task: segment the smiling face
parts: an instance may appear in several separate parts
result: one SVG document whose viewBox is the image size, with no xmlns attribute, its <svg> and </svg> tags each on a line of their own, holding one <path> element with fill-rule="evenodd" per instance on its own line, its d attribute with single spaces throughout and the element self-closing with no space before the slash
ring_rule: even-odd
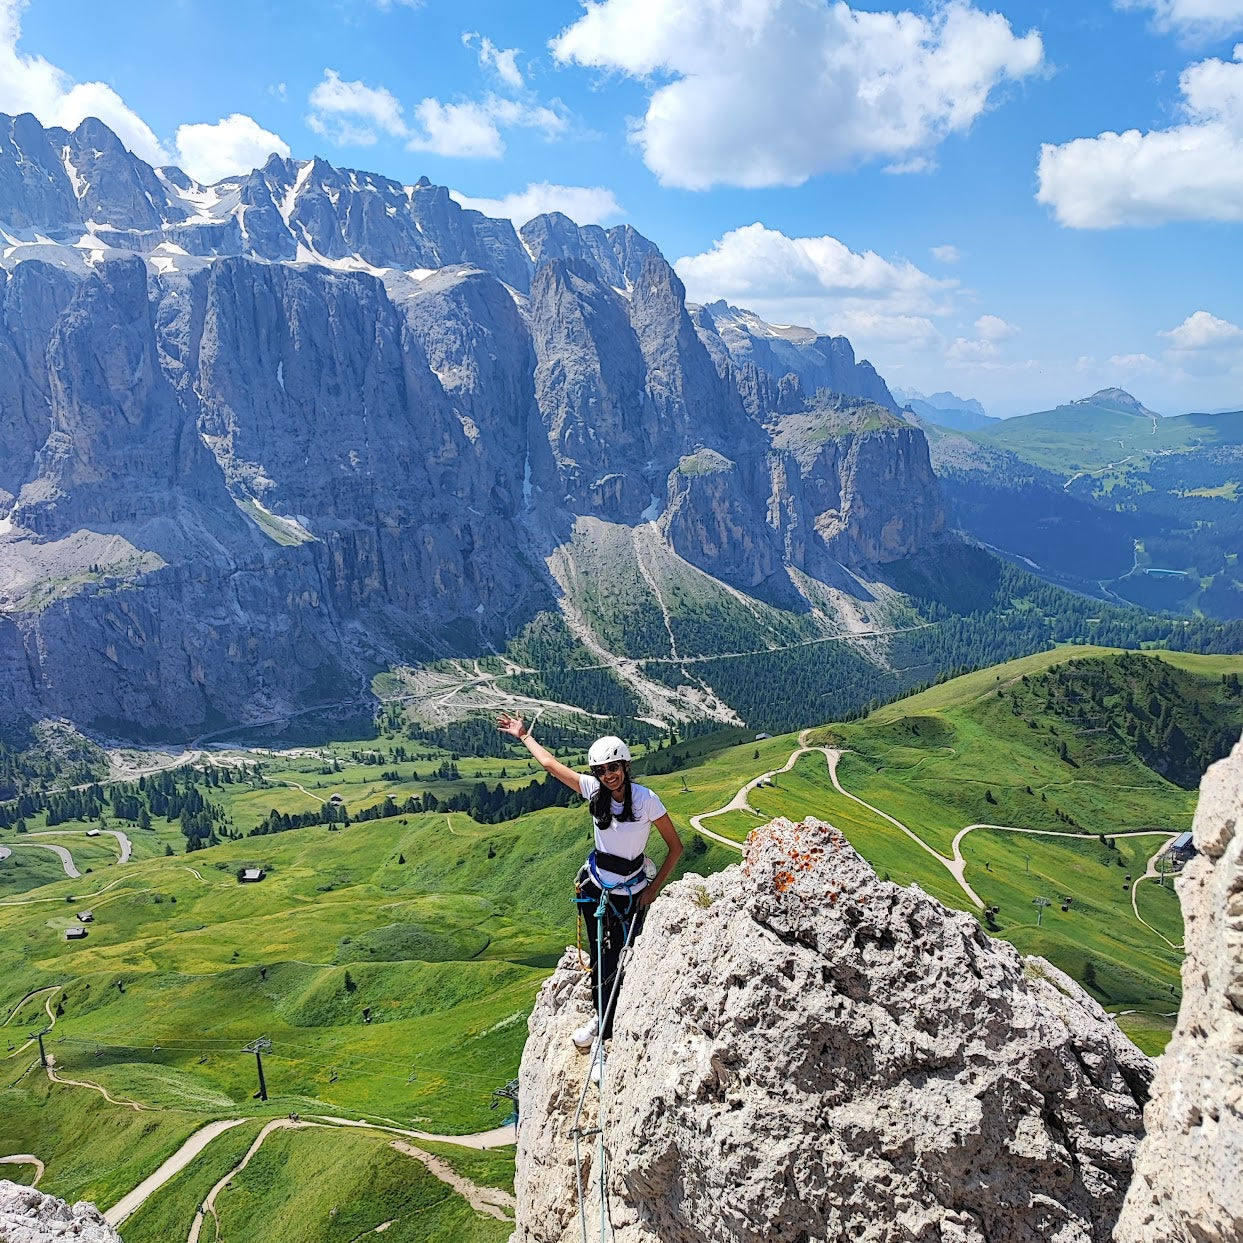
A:
<svg viewBox="0 0 1243 1243">
<path fill-rule="evenodd" d="M 592 773 L 610 793 L 614 800 L 620 802 L 627 775 L 627 765 L 622 761 L 611 761 L 604 764 L 592 766 Z"/>
</svg>

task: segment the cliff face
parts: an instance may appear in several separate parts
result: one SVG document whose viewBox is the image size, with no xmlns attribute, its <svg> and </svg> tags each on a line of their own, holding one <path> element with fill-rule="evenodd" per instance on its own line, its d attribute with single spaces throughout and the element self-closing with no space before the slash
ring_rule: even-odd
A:
<svg viewBox="0 0 1243 1243">
<path fill-rule="evenodd" d="M 799 374 L 770 374 L 751 356 L 735 358 L 712 326 L 686 308 L 684 286 L 653 244 L 628 228 L 579 227 L 560 214 L 537 218 L 522 230 L 459 207 L 441 186 L 403 186 L 370 173 L 272 157 L 260 170 L 207 187 L 136 159 L 96 120 L 71 131 L 42 128 L 31 116 L 0 123 L 0 669 L 0 712 L 66 716 L 120 732 L 134 725 L 191 732 L 366 693 L 369 676 L 386 665 L 503 647 L 539 610 L 557 608 L 565 585 L 548 573 L 580 517 L 634 527 L 647 523 L 687 562 L 733 586 L 805 611 L 809 603 L 786 570 L 831 580 L 907 554 L 937 539 L 941 510 L 914 432 L 875 418 L 875 401 L 836 414 L 835 441 L 804 452 L 792 422 L 818 418 L 826 383 L 892 403 L 842 340 L 814 339 Z M 608 568 L 583 563 L 570 576 L 588 595 Z"/>
<path fill-rule="evenodd" d="M 834 1238 L 1009 1243 L 1109 1239 L 1129 1180 L 1152 1066 L 1090 997 L 1057 970 L 984 935 L 972 917 L 949 911 L 919 891 L 881 882 L 838 832 L 822 824 L 776 821 L 750 837 L 743 863 L 706 880 L 690 877 L 664 891 L 652 910 L 622 987 L 605 1091 L 608 1211 L 618 1243 L 777 1243 Z M 567 1038 L 590 1004 L 571 954 L 544 988 L 532 1016 L 520 1081 L 522 1108 L 517 1170 L 518 1224 L 511 1243 L 566 1243 L 580 1237 L 572 1126 L 587 1063 Z M 594 1139 L 582 1140 L 588 1221 L 599 1218 Z M 589 1088 L 582 1128 L 596 1124 L 596 1094 Z"/>
<path fill-rule="evenodd" d="M 1118 1243 L 1145 1243 L 1157 1239 L 1174 1243 L 1223 1243 L 1243 1237 L 1243 981 L 1243 746 L 1240 742 L 1230 756 L 1211 767 L 1203 780 L 1194 825 L 1195 856 L 1176 883 L 1184 915 L 1186 957 L 1183 968 L 1183 998 L 1175 1033 L 1158 1065 L 1152 1098 L 1144 1113 L 1147 1134 L 1137 1157 L 1135 1174 L 1115 1236 Z"/>
</svg>

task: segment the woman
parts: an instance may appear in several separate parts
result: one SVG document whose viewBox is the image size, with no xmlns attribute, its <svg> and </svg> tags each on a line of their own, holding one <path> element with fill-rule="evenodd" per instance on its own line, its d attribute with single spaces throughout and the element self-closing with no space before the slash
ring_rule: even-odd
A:
<svg viewBox="0 0 1243 1243">
<path fill-rule="evenodd" d="M 640 933 L 647 908 L 675 868 L 684 848 L 664 806 L 655 792 L 630 780 L 631 752 L 621 739 L 611 736 L 599 738 L 587 752 L 591 774 L 580 774 L 559 761 L 533 738 L 522 717 L 503 713 L 498 720 L 498 728 L 523 743 L 536 761 L 553 777 L 588 800 L 594 823 L 594 846 L 576 881 L 576 902 L 587 927 L 596 1015 L 571 1035 L 579 1050 L 599 1052 L 592 1065 L 592 1079 L 598 1083 L 603 1059 L 602 1041 L 611 1038 L 616 978 L 623 948 Z M 664 862 L 656 871 L 644 854 L 651 827 L 657 828 L 668 849 Z M 603 947 L 599 943 L 597 912 L 604 896 Z"/>
</svg>

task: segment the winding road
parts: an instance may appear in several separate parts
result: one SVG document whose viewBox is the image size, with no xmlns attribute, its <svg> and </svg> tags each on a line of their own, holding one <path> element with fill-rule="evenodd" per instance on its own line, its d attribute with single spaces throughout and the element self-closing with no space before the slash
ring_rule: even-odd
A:
<svg viewBox="0 0 1243 1243">
<path fill-rule="evenodd" d="M 844 752 L 833 747 L 808 745 L 808 730 L 800 732 L 798 744 L 782 768 L 767 771 L 749 781 L 722 807 L 688 817 L 691 827 L 703 836 L 739 851 L 743 849 L 742 844 L 705 829 L 702 821 L 732 811 L 744 811 L 758 814 L 748 801 L 751 792 L 777 775 L 790 771 L 803 755 L 817 751 L 825 756 L 831 781 L 838 793 L 865 808 L 894 826 L 947 870 L 976 909 L 984 909 L 985 904 L 966 879 L 966 864 L 961 845 L 970 833 L 980 828 L 1010 833 L 1059 838 L 1095 839 L 1099 835 L 1091 833 L 1070 833 L 985 823 L 968 824 L 954 836 L 949 858 L 937 851 L 900 820 L 845 789 L 838 776 L 838 766 Z M 1146 871 L 1134 881 L 1131 887 L 1131 904 L 1136 919 L 1173 949 L 1181 949 L 1141 917 L 1138 910 L 1137 891 L 1141 880 L 1158 878 L 1157 865 L 1165 849 L 1164 843 L 1148 860 Z M 1106 834 L 1108 839 L 1156 836 L 1166 843 L 1178 835 L 1172 831 L 1150 829 Z"/>
</svg>

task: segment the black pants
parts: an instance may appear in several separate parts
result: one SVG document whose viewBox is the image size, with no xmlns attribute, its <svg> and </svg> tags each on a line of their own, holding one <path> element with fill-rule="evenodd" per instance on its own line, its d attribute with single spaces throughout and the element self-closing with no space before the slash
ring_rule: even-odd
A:
<svg viewBox="0 0 1243 1243">
<path fill-rule="evenodd" d="M 627 943 L 627 929 L 632 943 L 642 930 L 647 908 L 638 906 L 638 896 L 615 890 L 607 895 L 603 926 L 603 949 L 599 947 L 597 913 L 601 891 L 584 869 L 576 883 L 576 903 L 580 917 L 586 925 L 589 948 L 593 1006 L 597 1013 L 604 1007 L 601 1029 L 602 1039 L 611 1039 L 615 1004 L 614 989 L 622 952 Z"/>
</svg>

